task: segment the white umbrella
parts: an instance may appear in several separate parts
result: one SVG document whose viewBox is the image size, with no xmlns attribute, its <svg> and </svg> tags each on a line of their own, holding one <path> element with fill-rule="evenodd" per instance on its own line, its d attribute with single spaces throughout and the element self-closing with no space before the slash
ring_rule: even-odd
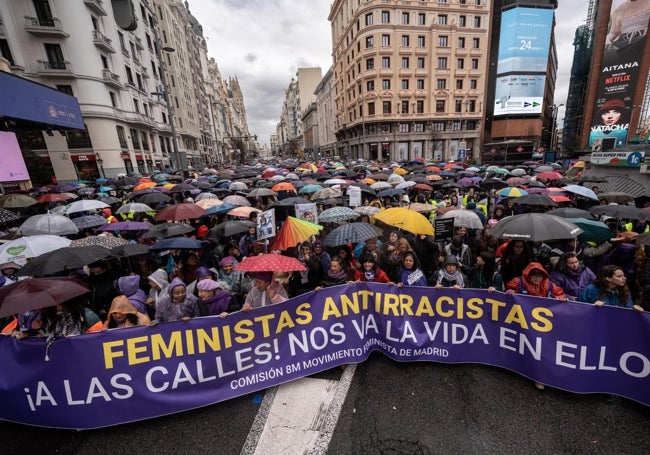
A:
<svg viewBox="0 0 650 455">
<path fill-rule="evenodd" d="M 110 207 L 109 205 L 104 202 L 97 200 L 88 200 L 84 199 L 84 200 L 75 201 L 68 205 L 66 209 L 66 214 L 81 212 L 92 210 L 100 209 Z"/>
<path fill-rule="evenodd" d="M 142 203 L 128 203 L 119 207 L 116 213 L 121 214 L 127 214 L 133 212 L 133 213 L 146 212 L 155 212 L 155 210 L 146 204 Z"/>
<path fill-rule="evenodd" d="M 72 241 L 64 237 L 53 235 L 36 235 L 30 236 L 22 237 L 7 243 L 0 247 L 0 263 L 10 262 L 12 261 L 22 266 L 27 262 L 27 259 L 33 258 L 45 253 L 56 250 L 60 248 L 67 247 Z"/>
<path fill-rule="evenodd" d="M 201 201 L 202 200 L 215 199 L 219 200 L 219 198 L 216 194 L 207 192 L 202 192 L 204 193 L 200 193 L 195 199 L 195 202 Z"/>
<path fill-rule="evenodd" d="M 382 181 L 374 183 L 370 187 L 374 190 L 381 190 L 391 188 L 393 187 L 390 183 Z"/>
<path fill-rule="evenodd" d="M 387 182 L 393 184 L 397 184 L 405 182 L 405 180 L 401 175 L 394 173 L 388 177 Z"/>
<path fill-rule="evenodd" d="M 409 180 L 411 181 L 406 181 L 398 184 L 395 188 L 400 189 L 406 189 L 416 185 L 418 183 L 415 181 Z"/>
<path fill-rule="evenodd" d="M 326 180 L 322 183 L 329 185 L 345 184 L 348 183 L 344 180 L 339 178 L 334 178 Z"/>
<path fill-rule="evenodd" d="M 44 234 L 57 235 L 68 235 L 78 233 L 78 229 L 71 219 L 70 219 L 65 216 L 53 214 L 49 212 L 47 214 L 30 216 L 21 226 L 19 231 L 24 235 L 40 235 Z"/>
<path fill-rule="evenodd" d="M 248 186 L 243 182 L 240 181 L 231 182 L 228 188 L 231 191 L 236 191 L 247 190 Z"/>
<path fill-rule="evenodd" d="M 465 227 L 469 229 L 473 229 L 482 230 L 484 227 L 482 222 L 478 215 L 474 212 L 470 210 L 460 209 L 455 210 L 450 210 L 437 218 L 443 219 L 452 218 L 454 219 L 454 227 Z"/>
</svg>

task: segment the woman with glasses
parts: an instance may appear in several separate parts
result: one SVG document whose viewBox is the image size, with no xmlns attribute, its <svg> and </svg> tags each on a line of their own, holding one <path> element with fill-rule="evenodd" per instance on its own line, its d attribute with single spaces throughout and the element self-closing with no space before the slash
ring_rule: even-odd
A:
<svg viewBox="0 0 650 455">
<path fill-rule="evenodd" d="M 633 304 L 629 287 L 626 284 L 627 280 L 624 272 L 621 267 L 614 265 L 608 265 L 602 267 L 597 274 L 595 280 L 581 291 L 578 301 L 588 303 L 592 303 L 598 307 L 609 306 L 632 308 L 637 311 L 644 311 L 641 306 Z"/>
</svg>

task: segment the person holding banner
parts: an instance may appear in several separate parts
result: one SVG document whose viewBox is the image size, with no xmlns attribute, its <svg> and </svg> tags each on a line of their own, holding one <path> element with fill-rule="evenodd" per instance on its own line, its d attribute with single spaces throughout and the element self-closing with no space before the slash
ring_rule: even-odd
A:
<svg viewBox="0 0 650 455">
<path fill-rule="evenodd" d="M 283 286 L 275 281 L 273 272 L 257 272 L 255 278 L 255 283 L 247 295 L 241 311 L 247 312 L 254 308 L 259 308 L 265 306 L 282 302 L 288 300 L 288 296 Z"/>
<path fill-rule="evenodd" d="M 452 255 L 448 255 L 445 260 L 443 268 L 439 270 L 435 286 L 436 289 L 440 289 L 444 287 L 451 287 L 454 289 L 459 289 L 467 287 L 468 281 L 467 277 L 462 273 L 459 267 L 459 262 L 456 256 Z"/>
<path fill-rule="evenodd" d="M 427 286 L 427 281 L 424 272 L 419 266 L 417 257 L 413 251 L 408 251 L 403 254 L 399 273 L 400 281 L 396 284 L 399 286 L 405 285 L 410 286 Z"/>
<path fill-rule="evenodd" d="M 330 262 L 330 267 L 324 274 L 319 284 L 315 289 L 317 291 L 325 287 L 329 287 L 351 283 L 353 278 L 351 274 L 345 267 L 345 262 L 340 256 L 334 256 Z"/>
<path fill-rule="evenodd" d="M 626 283 L 627 281 L 624 271 L 621 267 L 614 265 L 606 265 L 599 270 L 594 281 L 582 290 L 578 298 L 579 301 L 587 303 L 593 303 L 596 307 L 609 306 L 631 308 L 642 313 L 643 309 L 640 305 L 633 304 L 630 290 Z"/>
<path fill-rule="evenodd" d="M 104 323 L 103 330 L 118 328 L 132 327 L 140 325 L 147 325 L 151 322 L 148 315 L 139 312 L 135 305 L 133 305 L 125 295 L 121 295 L 114 298 L 109 309 L 107 319 Z"/>
<path fill-rule="evenodd" d="M 354 275 L 355 282 L 369 282 L 393 284 L 384 270 L 383 271 L 377 263 L 377 259 L 369 252 L 368 252 L 361 256 L 361 260 L 362 268 L 357 270 Z"/>
<path fill-rule="evenodd" d="M 178 278 L 174 278 L 169 285 L 167 292 L 158 302 L 156 309 L 155 317 L 151 324 L 155 325 L 161 322 L 169 322 L 182 320 L 186 320 L 199 315 L 197 304 L 197 298 L 187 291 L 185 283 Z"/>
</svg>

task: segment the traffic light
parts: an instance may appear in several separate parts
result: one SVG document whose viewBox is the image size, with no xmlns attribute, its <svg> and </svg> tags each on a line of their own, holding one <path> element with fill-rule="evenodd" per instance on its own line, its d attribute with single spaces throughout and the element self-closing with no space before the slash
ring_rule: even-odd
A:
<svg viewBox="0 0 650 455">
<path fill-rule="evenodd" d="M 137 27 L 137 22 L 134 10 L 134 6 L 132 0 L 111 0 L 113 12 L 116 24 L 125 31 L 134 31 Z"/>
</svg>

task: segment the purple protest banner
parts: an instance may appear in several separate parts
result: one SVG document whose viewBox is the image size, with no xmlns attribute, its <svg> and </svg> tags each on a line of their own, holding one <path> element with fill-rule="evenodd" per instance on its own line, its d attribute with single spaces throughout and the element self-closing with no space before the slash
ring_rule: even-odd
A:
<svg viewBox="0 0 650 455">
<path fill-rule="evenodd" d="M 578 393 L 607 393 L 621 395 L 650 406 L 650 390 L 647 386 L 650 369 L 650 314 L 615 308 L 599 308 L 592 305 L 477 290 L 436 289 L 425 287 L 402 287 L 367 283 L 323 289 L 294 298 L 284 303 L 245 313 L 234 313 L 223 319 L 218 317 L 196 318 L 188 321 L 114 330 L 57 340 L 49 348 L 49 361 L 45 361 L 45 340 L 0 337 L 0 403 L 0 419 L 38 426 L 74 429 L 90 429 L 161 416 L 212 404 L 271 387 L 343 364 L 363 362 L 375 349 L 398 361 L 429 361 L 449 363 L 481 363 L 502 367 L 551 386 Z"/>
</svg>

